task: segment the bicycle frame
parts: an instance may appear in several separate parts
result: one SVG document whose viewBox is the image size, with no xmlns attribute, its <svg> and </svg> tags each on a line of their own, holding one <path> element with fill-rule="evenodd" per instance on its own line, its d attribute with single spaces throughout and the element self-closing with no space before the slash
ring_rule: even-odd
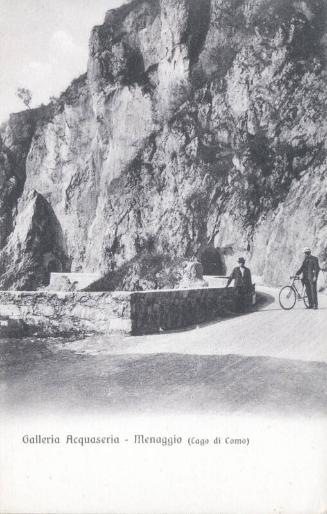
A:
<svg viewBox="0 0 327 514">
<path fill-rule="evenodd" d="M 295 291 L 298 299 L 303 299 L 304 296 L 306 296 L 306 291 L 305 286 L 302 282 L 300 278 L 296 276 L 292 276 L 291 279 L 290 285 Z M 302 291 L 300 292 L 296 286 L 296 282 L 299 281 L 301 281 L 302 285 Z"/>
</svg>

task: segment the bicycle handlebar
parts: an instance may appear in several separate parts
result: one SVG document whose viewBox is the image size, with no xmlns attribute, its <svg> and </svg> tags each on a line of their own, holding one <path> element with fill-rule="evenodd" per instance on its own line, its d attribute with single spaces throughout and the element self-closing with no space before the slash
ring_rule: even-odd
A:
<svg viewBox="0 0 327 514">
<path fill-rule="evenodd" d="M 290 280 L 291 279 L 297 280 L 295 279 L 300 280 L 300 277 L 297 275 L 293 275 L 295 276 L 290 276 Z"/>
</svg>

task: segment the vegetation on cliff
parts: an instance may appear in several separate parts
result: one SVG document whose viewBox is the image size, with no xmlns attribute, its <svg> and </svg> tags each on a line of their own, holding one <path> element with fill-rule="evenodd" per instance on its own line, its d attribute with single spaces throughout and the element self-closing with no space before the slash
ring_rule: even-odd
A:
<svg viewBox="0 0 327 514">
<path fill-rule="evenodd" d="M 47 249 L 58 268 L 116 274 L 119 288 L 137 264 L 142 276 L 144 254 L 151 242 L 151 255 L 160 255 L 172 262 L 202 256 L 210 249 L 217 254 L 217 272 L 224 272 L 231 267 L 239 253 L 244 254 L 254 273 L 271 283 L 280 283 L 298 266 L 303 246 L 309 245 L 325 265 L 327 258 L 327 179 L 326 59 L 327 54 L 326 5 L 325 0 L 229 0 L 138 0 L 106 14 L 104 25 L 93 28 L 90 40 L 90 54 L 87 73 L 75 81 L 59 99 L 45 108 L 15 115 L 1 130 L 0 167 L 0 193 L 2 201 L 0 213 L 0 267 L 6 274 L 6 282 L 0 280 L 1 287 L 22 287 L 8 256 L 18 254 L 24 260 L 23 245 L 16 243 L 17 220 L 30 201 L 30 192 L 36 190 L 52 209 L 62 235 L 58 250 Z M 156 259 L 147 263 L 153 278 L 158 272 Z M 49 257 L 36 261 L 47 275 Z M 41 236 L 38 245 L 42 255 L 44 242 Z"/>
</svg>

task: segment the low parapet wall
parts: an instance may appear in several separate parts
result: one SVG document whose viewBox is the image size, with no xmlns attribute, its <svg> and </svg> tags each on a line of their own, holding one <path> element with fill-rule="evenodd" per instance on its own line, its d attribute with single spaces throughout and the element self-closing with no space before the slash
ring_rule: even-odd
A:
<svg viewBox="0 0 327 514">
<path fill-rule="evenodd" d="M 130 333 L 132 328 L 131 315 L 131 294 L 127 292 L 95 293 L 71 292 L 56 292 L 38 291 L 32 292 L 0 291 L 0 316 L 21 319 L 27 325 L 28 333 L 36 332 L 45 335 L 75 333 L 113 333 L 117 332 Z"/>
<path fill-rule="evenodd" d="M 71 285 L 71 288 L 65 289 L 68 291 L 77 291 L 82 290 L 94 282 L 100 279 L 102 275 L 99 273 L 95 273 L 71 272 L 67 273 L 61 272 L 52 272 L 50 275 L 50 281 L 49 285 L 47 289 L 51 292 L 52 291 L 62 291 L 63 289 L 61 287 L 64 279 L 67 281 L 67 285 Z"/>
<path fill-rule="evenodd" d="M 132 293 L 131 298 L 131 307 L 132 329 L 132 334 L 140 334 L 158 332 L 161 330 L 174 330 L 214 320 L 218 317 L 234 311 L 234 290 L 222 288 L 201 288 L 199 289 L 171 290 L 164 290 Z"/>
<path fill-rule="evenodd" d="M 23 320 L 30 332 L 35 331 L 43 334 L 88 333 L 116 333 L 135 334 L 154 333 L 163 330 L 174 330 L 213 320 L 234 310 L 234 296 L 233 289 L 213 288 L 168 290 L 136 292 L 107 292 L 101 293 L 87 292 L 53 292 L 43 291 L 29 292 L 7 291 L 0 292 L 0 316 Z"/>
</svg>

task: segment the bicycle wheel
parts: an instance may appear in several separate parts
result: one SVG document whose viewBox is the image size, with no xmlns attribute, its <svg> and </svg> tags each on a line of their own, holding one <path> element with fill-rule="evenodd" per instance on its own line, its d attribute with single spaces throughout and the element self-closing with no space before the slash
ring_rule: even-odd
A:
<svg viewBox="0 0 327 514">
<path fill-rule="evenodd" d="M 280 290 L 279 297 L 279 302 L 281 307 L 285 310 L 289 310 L 293 308 L 296 302 L 296 293 L 294 289 L 290 286 L 285 286 Z"/>
</svg>

